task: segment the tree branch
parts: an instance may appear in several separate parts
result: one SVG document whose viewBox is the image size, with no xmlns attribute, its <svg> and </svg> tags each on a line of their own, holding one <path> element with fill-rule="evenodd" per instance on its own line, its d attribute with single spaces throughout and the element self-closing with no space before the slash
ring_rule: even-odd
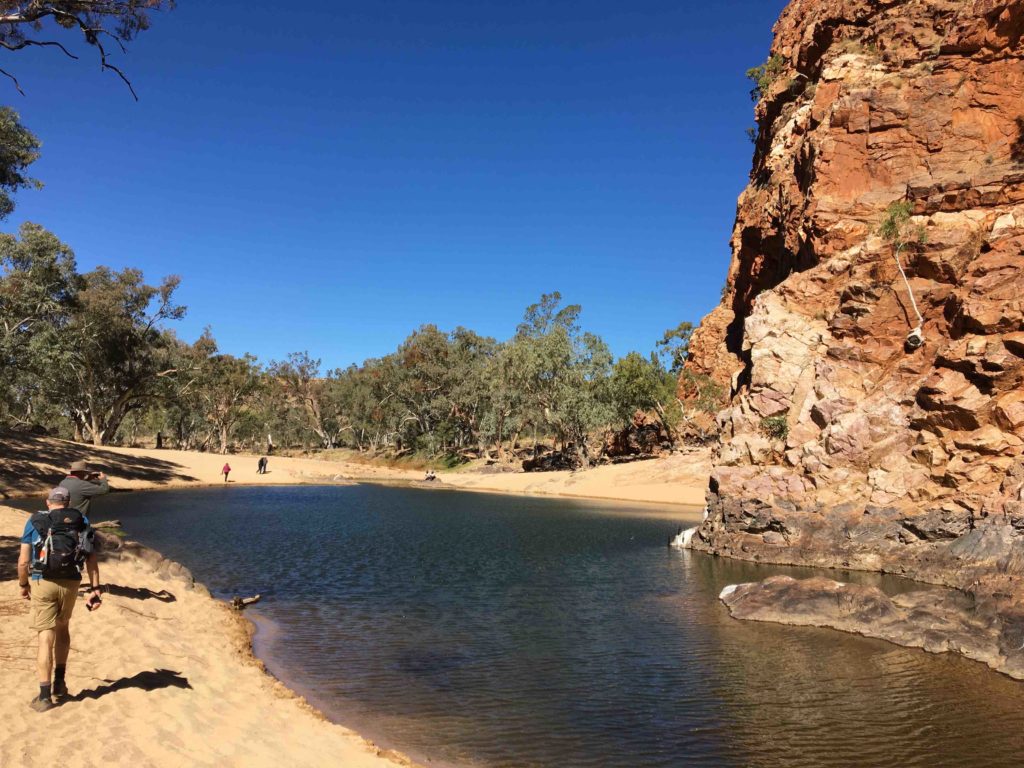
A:
<svg viewBox="0 0 1024 768">
<path fill-rule="evenodd" d="M 21 87 L 19 82 L 15 76 L 5 70 L 0 69 L 0 75 L 4 76 L 10 79 L 13 83 L 18 92 L 23 96 L 25 96 L 25 93 Z"/>
<path fill-rule="evenodd" d="M 61 43 L 54 41 L 41 41 L 26 39 L 14 45 L 0 39 L 0 47 L 10 51 L 15 51 L 23 49 L 27 47 L 55 47 L 60 49 L 65 55 L 77 61 L 79 57 L 73 54 L 64 47 Z"/>
</svg>

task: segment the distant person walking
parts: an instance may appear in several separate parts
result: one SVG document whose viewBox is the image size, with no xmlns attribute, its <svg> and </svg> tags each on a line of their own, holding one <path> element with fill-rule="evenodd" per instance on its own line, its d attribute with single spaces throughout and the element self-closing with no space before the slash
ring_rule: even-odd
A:
<svg viewBox="0 0 1024 768">
<path fill-rule="evenodd" d="M 221 471 L 224 477 L 224 482 L 227 483 L 229 474 L 231 472 L 231 468 L 229 463 L 225 463 Z"/>
<path fill-rule="evenodd" d="M 91 471 L 87 462 L 79 460 L 72 463 L 67 476 L 59 485 L 70 492 L 70 507 L 76 509 L 84 516 L 88 517 L 91 507 L 91 501 L 94 497 L 106 494 L 110 490 L 107 478 L 104 473 Z"/>
<path fill-rule="evenodd" d="M 266 474 L 268 463 L 268 457 L 261 457 L 258 461 L 258 474 Z"/>
<path fill-rule="evenodd" d="M 92 544 L 93 536 L 87 517 L 69 505 L 71 495 L 67 488 L 59 486 L 49 492 L 46 503 L 47 511 L 35 513 L 26 523 L 21 540 L 17 568 L 18 580 L 22 598 L 31 600 L 31 624 L 38 637 L 37 667 L 39 686 L 39 695 L 30 702 L 30 707 L 39 713 L 50 709 L 67 697 L 66 667 L 71 645 L 69 625 L 81 582 L 81 567 L 84 562 L 89 578 L 86 607 L 90 611 L 100 607 L 99 572 L 97 560 Z"/>
</svg>

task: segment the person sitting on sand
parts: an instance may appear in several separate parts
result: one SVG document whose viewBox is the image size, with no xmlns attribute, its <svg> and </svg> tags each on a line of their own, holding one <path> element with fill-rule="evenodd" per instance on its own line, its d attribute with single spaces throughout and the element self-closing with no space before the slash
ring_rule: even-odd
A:
<svg viewBox="0 0 1024 768">
<path fill-rule="evenodd" d="M 224 482 L 227 483 L 229 474 L 231 470 L 229 463 L 225 463 L 221 471 L 224 476 Z"/>
<path fill-rule="evenodd" d="M 101 472 L 92 472 L 86 462 L 80 460 L 72 463 L 67 477 L 58 484 L 70 492 L 70 507 L 78 510 L 84 516 L 88 517 L 92 498 L 105 494 L 109 492 L 109 485 L 106 475 Z"/>
<path fill-rule="evenodd" d="M 428 470 L 425 477 L 425 481 L 436 481 L 436 473 L 432 470 Z"/>
<path fill-rule="evenodd" d="M 59 486 L 49 492 L 46 503 L 48 511 L 35 513 L 27 522 L 21 539 L 17 568 L 18 579 L 22 598 L 31 600 L 32 628 L 37 632 L 38 642 L 37 667 L 40 693 L 29 704 L 38 713 L 50 709 L 67 697 L 68 692 L 65 677 L 70 645 L 69 624 L 81 582 L 81 565 L 83 560 L 89 577 L 86 606 L 91 611 L 100 607 L 99 572 L 96 555 L 91 546 L 91 531 L 87 517 L 69 506 L 71 495 L 67 488 Z"/>
</svg>

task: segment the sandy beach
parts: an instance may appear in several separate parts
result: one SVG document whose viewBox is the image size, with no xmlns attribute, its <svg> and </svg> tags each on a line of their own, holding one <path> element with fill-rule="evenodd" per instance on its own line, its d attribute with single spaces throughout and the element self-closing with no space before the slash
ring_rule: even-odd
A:
<svg viewBox="0 0 1024 768">
<path fill-rule="evenodd" d="M 314 766 L 341 765 L 362 768 L 412 765 L 400 755 L 382 752 L 351 731 L 331 723 L 263 671 L 250 652 L 250 622 L 174 573 L 178 570 L 149 551 L 146 559 L 130 554 L 108 557 L 100 564 L 105 593 L 100 611 L 87 613 L 80 598 L 72 620 L 72 649 L 68 667 L 68 685 L 72 700 L 45 714 L 32 713 L 27 704 L 37 690 L 35 676 L 35 635 L 29 627 L 28 602 L 19 598 L 15 569 L 17 544 L 27 516 L 16 510 L 0 506 L 0 682 L 5 693 L 0 702 L 4 730 L 0 740 L 0 765 L 22 768 L 62 765 L 85 768 L 98 765 L 142 767 L 213 766 Z"/>
<path fill-rule="evenodd" d="M 49 713 L 35 714 L 26 705 L 35 692 L 35 636 L 28 626 L 28 603 L 19 597 L 15 567 L 18 541 L 27 515 L 0 505 L 0 682 L 7 693 L 0 704 L 5 730 L 0 739 L 0 765 L 30 768 L 65 761 L 67 766 L 275 766 L 412 766 L 401 754 L 382 751 L 352 731 L 332 723 L 264 671 L 251 652 L 252 624 L 192 581 L 186 570 L 141 547 L 108 554 L 101 564 L 101 579 L 106 589 L 102 610 L 88 614 L 80 598 L 72 623 L 72 650 L 67 674 L 72 700 Z M 218 484 L 225 456 L 180 451 L 98 448 L 49 439 L 20 437 L 3 441 L 0 493 L 7 497 L 32 496 L 59 481 L 70 461 L 84 457 L 109 472 L 115 490 L 167 488 Z M 707 457 L 696 453 L 572 473 L 446 473 L 428 486 L 505 493 L 577 496 L 665 504 L 702 504 L 707 470 Z M 423 473 L 353 463 L 273 456 L 268 475 L 256 474 L 256 456 L 230 455 L 231 483 L 270 484 L 377 482 L 421 483 Z M 69 736 L 60 739 L 38 738 L 42 720 Z"/>
<path fill-rule="evenodd" d="M 107 472 L 113 490 L 134 490 L 223 484 L 221 470 L 226 461 L 232 467 L 229 482 L 240 484 L 319 484 L 365 482 L 404 483 L 497 493 L 562 496 L 690 506 L 702 506 L 711 462 L 707 451 L 697 449 L 658 459 L 600 466 L 585 471 L 525 472 L 487 472 L 485 467 L 469 467 L 456 471 L 439 473 L 437 483 L 422 483 L 424 472 L 358 462 L 271 456 L 268 474 L 257 474 L 258 455 L 229 455 L 171 450 L 97 447 L 48 438 L 0 435 L 0 497 L 13 498 L 42 492 L 63 478 L 67 467 L 76 459 L 85 459 Z"/>
</svg>

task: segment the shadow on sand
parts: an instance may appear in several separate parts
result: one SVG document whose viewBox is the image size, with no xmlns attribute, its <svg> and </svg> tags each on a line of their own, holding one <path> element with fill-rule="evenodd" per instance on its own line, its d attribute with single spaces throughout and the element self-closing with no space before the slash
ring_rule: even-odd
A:
<svg viewBox="0 0 1024 768">
<path fill-rule="evenodd" d="M 0 581 L 13 580 L 17 578 L 17 563 L 20 546 L 20 538 L 12 536 L 0 536 Z"/>
<path fill-rule="evenodd" d="M 133 688 L 149 691 L 172 687 L 191 690 L 192 686 L 187 679 L 177 672 L 165 669 L 158 669 L 150 671 L 144 671 L 130 677 L 124 677 L 114 681 L 107 680 L 104 685 L 82 691 L 66 700 L 76 702 L 88 699 L 97 699 L 108 694 L 118 691 Z"/>
<path fill-rule="evenodd" d="M 154 591 L 148 588 L 140 588 L 128 587 L 115 584 L 105 584 L 101 588 L 105 593 L 110 595 L 132 599 L 141 600 L 155 599 L 165 603 L 177 602 L 175 595 L 166 590 Z"/>
<path fill-rule="evenodd" d="M 196 479 L 182 472 L 183 467 L 174 462 L 156 458 L 124 455 L 93 446 L 11 432 L 0 432 L 0 497 L 9 498 L 18 491 L 35 487 L 43 489 L 56 484 L 66 476 L 67 469 L 73 461 L 86 458 L 94 468 L 118 478 L 159 483 L 173 480 L 192 481 Z"/>
</svg>

